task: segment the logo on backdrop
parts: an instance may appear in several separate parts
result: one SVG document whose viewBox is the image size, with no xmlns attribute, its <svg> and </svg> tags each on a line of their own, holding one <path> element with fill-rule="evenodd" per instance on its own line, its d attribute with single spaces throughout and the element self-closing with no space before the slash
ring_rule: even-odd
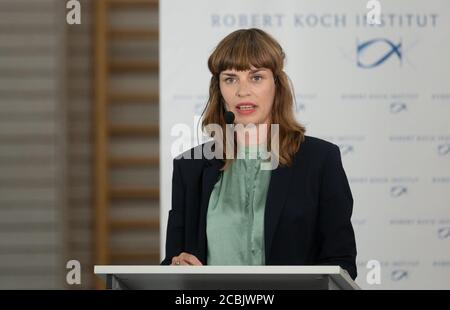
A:
<svg viewBox="0 0 450 310">
<path fill-rule="evenodd" d="M 339 147 L 341 151 L 342 156 L 343 155 L 346 155 L 350 153 L 353 153 L 354 152 L 354 148 L 353 145 L 349 144 L 340 144 Z"/>
<path fill-rule="evenodd" d="M 391 273 L 391 278 L 392 280 L 397 282 L 398 281 L 404 280 L 408 278 L 408 272 L 407 270 L 397 269 L 398 270 L 393 270 Z"/>
<path fill-rule="evenodd" d="M 400 65 L 402 61 L 402 51 L 401 53 L 402 42 L 394 42 L 390 40 L 383 38 L 376 38 L 359 43 L 357 39 L 357 67 L 364 68 L 368 69 L 377 67 L 381 65 L 386 62 L 390 58 L 398 58 Z M 384 49 L 380 53 L 380 47 Z"/>
<path fill-rule="evenodd" d="M 440 239 L 446 239 L 450 238 L 450 227 L 443 227 L 439 228 L 437 232 L 439 240 Z"/>
<path fill-rule="evenodd" d="M 391 189 L 390 193 L 392 197 L 397 198 L 399 197 L 407 194 L 407 187 L 398 185 L 396 186 L 391 187 Z"/>
<path fill-rule="evenodd" d="M 390 105 L 390 110 L 391 114 L 396 114 L 405 111 L 407 111 L 407 107 L 406 103 L 402 102 L 392 102 Z"/>
<path fill-rule="evenodd" d="M 438 150 L 438 154 L 442 156 L 447 155 L 449 155 L 450 153 L 450 144 L 440 144 L 440 146 L 439 144 L 437 148 Z"/>
</svg>

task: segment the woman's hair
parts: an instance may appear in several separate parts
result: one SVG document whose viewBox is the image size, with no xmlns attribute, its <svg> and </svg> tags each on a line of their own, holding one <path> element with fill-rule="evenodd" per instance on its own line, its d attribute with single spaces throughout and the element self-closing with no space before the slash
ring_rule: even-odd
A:
<svg viewBox="0 0 450 310">
<path fill-rule="evenodd" d="M 295 96 L 292 85 L 287 74 L 283 71 L 285 55 L 279 43 L 270 35 L 260 29 L 252 28 L 237 30 L 228 35 L 218 44 L 208 60 L 208 67 L 212 74 L 209 91 L 209 98 L 204 113 L 202 124 L 202 129 L 212 136 L 205 126 L 212 124 L 217 124 L 222 127 L 224 134 L 226 130 L 226 124 L 224 116 L 225 102 L 221 94 L 219 82 L 219 76 L 222 71 L 232 69 L 239 71 L 245 71 L 254 68 L 267 68 L 272 71 L 276 89 L 271 114 L 271 124 L 279 124 L 279 165 L 290 165 L 304 138 L 305 127 L 297 122 L 294 115 L 294 104 Z M 223 171 L 230 165 L 233 159 L 225 157 L 226 137 L 223 133 L 223 152 L 226 164 L 222 167 Z M 270 149 L 270 127 L 268 133 L 268 145 Z"/>
</svg>

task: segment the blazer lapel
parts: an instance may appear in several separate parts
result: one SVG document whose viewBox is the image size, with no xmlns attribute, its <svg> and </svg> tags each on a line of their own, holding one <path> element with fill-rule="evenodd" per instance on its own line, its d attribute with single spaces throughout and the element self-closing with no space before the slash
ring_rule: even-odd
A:
<svg viewBox="0 0 450 310">
<path fill-rule="evenodd" d="M 207 245 L 206 234 L 206 218 L 209 201 L 210 196 L 215 185 L 219 178 L 220 173 L 220 169 L 224 163 L 220 160 L 216 159 L 211 159 L 213 160 L 208 160 L 202 174 L 202 191 L 201 195 L 200 218 L 198 230 L 198 242 L 199 240 L 198 249 L 199 251 L 198 256 L 199 260 L 204 264 L 206 264 L 206 249 Z"/>
<path fill-rule="evenodd" d="M 275 232 L 280 216 L 285 204 L 294 168 L 285 166 L 279 166 L 272 171 L 267 196 L 265 209 L 264 224 L 265 251 L 266 263 L 267 263 L 273 240 Z"/>
</svg>

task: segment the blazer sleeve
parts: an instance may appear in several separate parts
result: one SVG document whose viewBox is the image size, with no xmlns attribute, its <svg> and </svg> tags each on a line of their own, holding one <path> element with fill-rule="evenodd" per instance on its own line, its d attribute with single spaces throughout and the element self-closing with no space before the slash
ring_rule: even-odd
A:
<svg viewBox="0 0 450 310">
<path fill-rule="evenodd" d="M 174 159 L 173 162 L 172 191 L 172 207 L 169 212 L 166 236 L 166 257 L 161 263 L 161 265 L 170 265 L 173 257 L 178 255 L 183 251 L 184 245 L 184 205 L 185 189 L 180 170 L 181 159 Z"/>
<path fill-rule="evenodd" d="M 320 193 L 318 226 L 319 224 L 319 251 L 318 264 L 327 265 L 338 265 L 347 271 L 353 280 L 357 277 L 356 256 L 357 252 L 354 231 L 351 222 L 351 218 L 353 206 L 353 198 L 346 174 L 343 167 L 339 148 L 333 144 L 328 153 L 326 159 L 323 169 Z"/>
</svg>

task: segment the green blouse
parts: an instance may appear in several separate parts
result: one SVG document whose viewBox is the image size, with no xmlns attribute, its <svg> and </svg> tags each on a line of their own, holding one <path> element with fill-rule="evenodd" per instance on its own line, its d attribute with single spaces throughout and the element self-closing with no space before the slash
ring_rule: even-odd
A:
<svg viewBox="0 0 450 310">
<path fill-rule="evenodd" d="M 207 214 L 207 265 L 265 265 L 264 239 L 264 216 L 267 193 L 270 180 L 271 170 L 262 170 L 260 166 L 262 159 L 255 146 L 248 146 L 239 151 L 242 158 L 235 159 L 229 168 L 223 172 L 215 186 L 210 197 Z"/>
</svg>

